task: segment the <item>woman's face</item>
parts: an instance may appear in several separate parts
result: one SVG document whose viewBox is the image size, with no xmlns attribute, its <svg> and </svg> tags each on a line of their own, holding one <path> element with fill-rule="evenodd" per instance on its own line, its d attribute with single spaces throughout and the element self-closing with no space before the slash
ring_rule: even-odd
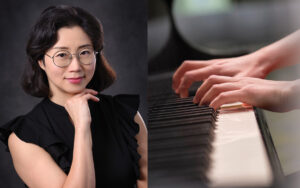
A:
<svg viewBox="0 0 300 188">
<path fill-rule="evenodd" d="M 44 57 L 44 64 L 42 60 L 39 63 L 40 67 L 45 71 L 48 79 L 50 90 L 53 97 L 63 97 L 73 95 L 79 93 L 84 90 L 92 78 L 94 74 L 96 64 L 96 60 L 89 61 L 87 64 L 83 64 L 85 56 L 89 53 L 93 53 L 94 51 L 91 41 L 88 36 L 81 27 L 77 26 L 71 27 L 64 27 L 59 29 L 57 33 L 58 39 L 55 45 L 47 51 Z M 56 65 L 61 65 L 61 60 L 66 61 L 68 56 L 68 52 L 72 55 L 72 59 L 69 65 L 61 67 Z M 53 59 L 50 57 L 54 57 L 55 64 L 53 63 Z M 76 57 L 80 57 L 81 61 Z M 75 55 L 79 53 L 79 56 Z M 91 55 L 94 57 L 94 54 Z"/>
</svg>

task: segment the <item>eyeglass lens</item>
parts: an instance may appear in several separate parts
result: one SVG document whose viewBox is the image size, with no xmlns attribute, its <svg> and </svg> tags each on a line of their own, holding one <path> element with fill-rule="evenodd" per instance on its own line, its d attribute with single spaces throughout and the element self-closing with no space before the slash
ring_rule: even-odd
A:
<svg viewBox="0 0 300 188">
<path fill-rule="evenodd" d="M 55 53 L 53 57 L 53 60 L 56 65 L 60 67 L 68 66 L 71 62 L 73 57 L 71 53 L 68 51 L 59 51 Z M 78 58 L 79 62 L 86 65 L 94 63 L 96 60 L 94 51 L 91 49 L 84 49 L 82 50 L 76 54 L 77 58 Z"/>
</svg>

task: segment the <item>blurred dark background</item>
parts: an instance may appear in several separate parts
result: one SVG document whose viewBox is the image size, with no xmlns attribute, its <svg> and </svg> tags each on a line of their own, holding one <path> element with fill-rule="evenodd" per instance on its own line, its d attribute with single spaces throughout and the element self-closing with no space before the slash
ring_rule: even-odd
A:
<svg viewBox="0 0 300 188">
<path fill-rule="evenodd" d="M 149 5 L 148 10 L 149 14 L 148 19 L 148 51 L 149 73 L 154 74 L 166 71 L 173 71 L 180 65 L 183 60 L 190 59 L 195 59 L 204 60 L 216 58 L 232 57 L 250 53 L 283 37 L 291 33 L 299 28 L 299 21 L 298 12 L 299 4 L 297 0 L 288 0 L 284 1 L 278 0 L 178 0 L 168 0 L 154 1 L 148 0 Z"/>
<path fill-rule="evenodd" d="M 146 104 L 147 58 L 147 4 L 146 0 L 133 0 L 129 1 L 117 0 L 89 0 L 85 1 L 81 0 L 47 0 L 41 1 L 37 0 L 23 1 L 12 0 L 10 1 L 1 1 L 0 12 L 0 23 L 1 27 L 0 34 L 0 49 L 1 64 L 0 73 L 1 77 L 0 82 L 0 125 L 19 115 L 27 113 L 37 103 L 41 100 L 27 95 L 23 92 L 20 85 L 20 81 L 26 58 L 25 48 L 29 32 L 42 11 L 50 5 L 64 4 L 78 6 L 88 11 L 101 20 L 103 25 L 105 44 L 104 53 L 109 62 L 115 70 L 117 74 L 117 79 L 114 85 L 103 92 L 114 95 L 123 93 L 132 94 L 139 94 L 141 100 L 140 111 L 145 120 L 147 111 Z M 0 187 L 13 188 L 24 187 L 13 168 L 11 158 L 8 152 L 5 152 L 4 144 L 0 143 Z"/>
</svg>

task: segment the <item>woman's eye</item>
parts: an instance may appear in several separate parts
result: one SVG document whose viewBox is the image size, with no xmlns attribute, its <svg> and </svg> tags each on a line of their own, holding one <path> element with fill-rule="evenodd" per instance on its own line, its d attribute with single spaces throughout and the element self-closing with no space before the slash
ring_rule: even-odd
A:
<svg viewBox="0 0 300 188">
<path fill-rule="evenodd" d="M 91 53 L 91 51 L 87 50 L 85 50 L 81 52 L 80 55 L 90 55 Z"/>
<path fill-rule="evenodd" d="M 56 57 L 63 58 L 67 57 L 67 53 L 60 53 L 56 55 Z"/>
</svg>

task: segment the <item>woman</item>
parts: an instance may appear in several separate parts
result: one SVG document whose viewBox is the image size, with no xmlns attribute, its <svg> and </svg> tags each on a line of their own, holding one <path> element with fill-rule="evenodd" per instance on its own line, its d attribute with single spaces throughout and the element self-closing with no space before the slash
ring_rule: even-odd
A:
<svg viewBox="0 0 300 188">
<path fill-rule="evenodd" d="M 104 89 L 111 85 L 115 78 L 115 74 L 108 64 L 102 52 L 103 46 L 103 34 L 101 25 L 97 19 L 81 8 L 68 6 L 48 7 L 41 15 L 31 32 L 27 47 L 28 64 L 24 74 L 23 87 L 26 92 L 33 96 L 45 98 L 27 114 L 18 117 L 1 127 L 1 140 L 7 144 L 13 160 L 14 166 L 18 174 L 27 186 L 32 187 L 125 187 L 147 187 L 147 135 L 145 126 L 141 117 L 137 111 L 139 100 L 137 96 L 131 95 L 119 95 L 115 97 L 99 94 Z"/>
</svg>

